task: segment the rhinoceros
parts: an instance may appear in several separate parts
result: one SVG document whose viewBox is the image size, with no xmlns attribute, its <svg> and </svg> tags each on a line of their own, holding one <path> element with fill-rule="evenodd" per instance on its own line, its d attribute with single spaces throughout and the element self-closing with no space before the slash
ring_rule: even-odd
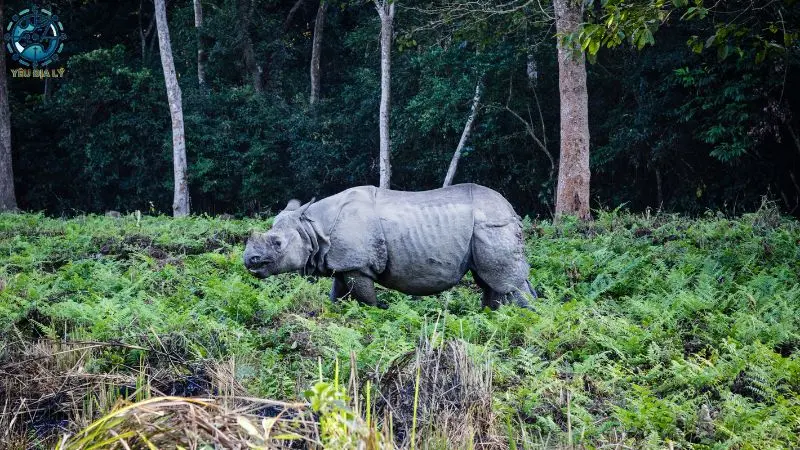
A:
<svg viewBox="0 0 800 450">
<path fill-rule="evenodd" d="M 251 274 L 259 278 L 287 272 L 334 277 L 330 298 L 334 300 L 349 296 L 365 304 L 378 305 L 374 283 L 410 295 L 420 296 L 437 294 L 455 286 L 469 270 L 482 292 L 482 305 L 495 309 L 501 304 L 512 303 L 527 307 L 526 296 L 536 296 L 528 280 L 529 268 L 525 256 L 520 218 L 506 199 L 496 191 L 476 184 L 459 184 L 434 190 L 415 192 L 389 190 L 368 186 L 354 187 L 321 200 L 304 204 L 294 199 L 275 217 L 272 228 L 264 233 L 253 232 L 247 242 L 244 254 L 244 264 Z"/>
</svg>

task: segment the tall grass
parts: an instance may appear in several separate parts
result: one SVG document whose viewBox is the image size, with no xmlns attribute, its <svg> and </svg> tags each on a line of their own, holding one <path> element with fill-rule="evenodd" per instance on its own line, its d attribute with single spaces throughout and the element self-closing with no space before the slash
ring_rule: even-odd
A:
<svg viewBox="0 0 800 450">
<path fill-rule="evenodd" d="M 53 448 L 65 434 L 76 440 L 80 431 L 118 409 L 156 398 L 208 398 L 210 406 L 193 403 L 196 414 L 225 417 L 224 423 L 245 439 L 255 439 L 221 398 L 260 398 L 301 405 L 314 415 L 308 391 L 323 379 L 330 385 L 313 395 L 347 399 L 342 417 L 361 423 L 371 441 L 423 449 L 489 444 L 517 448 L 800 448 L 800 225 L 766 205 L 757 212 L 734 218 L 713 214 L 693 219 L 671 215 L 637 215 L 600 211 L 593 223 L 526 222 L 524 228 L 533 283 L 540 295 L 530 311 L 508 306 L 495 311 L 480 310 L 480 292 L 468 277 L 457 287 L 436 297 L 414 298 L 382 289 L 378 295 L 390 305 L 386 310 L 327 300 L 330 280 L 312 282 L 292 274 L 261 281 L 251 278 L 241 265 L 243 242 L 251 228 L 268 226 L 268 222 L 143 216 L 52 218 L 29 214 L 0 216 L 0 441 L 9 448 Z M 447 400 L 448 410 L 427 400 L 438 389 L 448 390 L 438 376 L 470 373 L 489 400 L 461 402 L 467 406 L 488 404 L 491 415 L 459 406 L 458 396 Z M 264 406 L 245 418 L 264 437 L 264 418 L 274 417 L 280 408 Z M 444 356 L 469 368 L 452 370 L 425 363 Z M 336 361 L 350 361 L 351 380 L 336 381 Z M 172 408 L 166 416 L 179 417 L 191 408 L 165 401 Z M 385 404 L 390 392 L 398 403 L 390 417 Z M 455 418 L 483 417 L 490 427 Z M 313 441 L 323 446 L 321 432 Z"/>
</svg>

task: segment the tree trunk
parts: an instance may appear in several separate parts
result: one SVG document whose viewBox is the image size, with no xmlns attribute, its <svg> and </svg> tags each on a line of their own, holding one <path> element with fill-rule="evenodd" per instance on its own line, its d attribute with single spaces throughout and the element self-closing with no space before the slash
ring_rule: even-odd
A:
<svg viewBox="0 0 800 450">
<path fill-rule="evenodd" d="M 311 90 L 309 102 L 313 108 L 319 98 L 320 88 L 320 65 L 321 47 L 323 36 L 325 17 L 328 6 L 327 1 L 322 0 L 319 6 L 316 17 L 312 45 L 312 52 L 310 72 L 311 84 Z"/>
<path fill-rule="evenodd" d="M 263 67 L 257 63 L 253 42 L 250 33 L 252 19 L 254 7 L 253 1 L 238 0 L 238 11 L 242 22 L 239 31 L 242 37 L 243 57 L 246 71 L 250 74 L 252 84 L 255 92 L 263 92 Z"/>
<path fill-rule="evenodd" d="M 389 130 L 390 114 L 390 101 L 391 49 L 393 29 L 393 20 L 395 12 L 395 3 L 388 0 L 374 0 L 381 22 L 381 93 L 379 122 L 380 144 L 380 176 L 379 187 L 386 189 L 390 188 L 391 168 L 390 155 L 391 151 Z"/>
<path fill-rule="evenodd" d="M 476 116 L 482 93 L 482 80 L 479 80 L 476 85 L 475 92 L 472 102 L 471 111 L 466 123 L 456 150 L 455 151 L 451 160 L 443 185 L 444 188 L 452 184 L 463 149 L 470 136 L 474 120 Z"/>
<path fill-rule="evenodd" d="M 797 150 L 798 154 L 800 154 L 800 137 L 794 127 L 791 123 L 786 123 L 786 125 L 795 145 L 795 149 Z"/>
<path fill-rule="evenodd" d="M 143 0 L 140 0 L 140 3 L 138 12 L 139 32 L 141 52 L 142 61 L 144 62 L 145 58 L 146 50 L 146 39 L 144 31 L 142 18 L 143 6 Z"/>
<path fill-rule="evenodd" d="M 206 75 L 205 71 L 206 67 L 207 57 L 203 25 L 203 13 L 201 0 L 193 0 L 194 6 L 194 11 L 197 46 L 197 61 L 198 83 L 201 89 L 206 87 Z"/>
<path fill-rule="evenodd" d="M 155 0 L 155 11 L 160 53 L 170 109 L 172 124 L 173 146 L 174 181 L 173 216 L 178 217 L 185 216 L 190 213 L 184 128 L 181 91 L 177 79 L 171 47 L 166 13 L 165 0 Z"/>
<path fill-rule="evenodd" d="M 155 14 L 151 19 L 146 31 L 142 20 L 143 16 L 143 0 L 140 0 L 139 10 L 138 14 L 140 43 L 141 51 L 142 65 L 146 67 L 149 57 L 149 55 L 147 47 L 148 39 L 150 39 L 155 22 Z"/>
<path fill-rule="evenodd" d="M 154 33 L 150 33 L 149 41 L 147 50 L 145 59 L 143 59 L 143 66 L 149 65 L 151 55 L 155 54 L 155 47 L 158 43 L 158 35 L 157 31 Z M 155 26 L 155 13 L 152 21 Z"/>
<path fill-rule="evenodd" d="M 661 210 L 664 202 L 663 198 L 662 181 L 661 170 L 657 167 L 655 170 L 656 179 L 657 187 L 657 197 L 658 209 Z"/>
<path fill-rule="evenodd" d="M 526 72 L 528 79 L 529 86 L 533 87 L 537 83 L 538 77 L 538 73 L 537 64 L 534 53 L 532 48 L 529 43 L 529 48 L 527 54 Z"/>
<path fill-rule="evenodd" d="M 559 39 L 557 46 L 559 70 L 560 114 L 560 157 L 556 199 L 556 217 L 563 215 L 575 215 L 587 221 L 590 217 L 589 203 L 590 191 L 589 142 L 588 113 L 588 98 L 586 80 L 585 55 L 579 50 Z M 557 34 L 561 36 L 579 32 L 583 11 L 581 4 L 572 0 L 554 0 Z"/>
<path fill-rule="evenodd" d="M 13 211 L 17 210 L 17 206 L 14 187 L 14 181 L 12 164 L 11 145 L 11 134 L 10 113 L 7 86 L 7 74 L 5 54 L 0 57 L 0 211 Z M 5 23 L 3 15 L 4 1 L 0 0 L 0 23 Z"/>
<path fill-rule="evenodd" d="M 284 22 L 281 30 L 285 33 L 288 29 L 296 13 L 303 4 L 305 0 L 297 0 L 290 10 Z"/>
</svg>

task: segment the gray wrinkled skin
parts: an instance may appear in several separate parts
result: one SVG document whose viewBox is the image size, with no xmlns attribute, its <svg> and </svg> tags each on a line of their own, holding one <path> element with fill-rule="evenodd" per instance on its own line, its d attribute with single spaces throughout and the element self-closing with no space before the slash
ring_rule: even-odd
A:
<svg viewBox="0 0 800 450">
<path fill-rule="evenodd" d="M 495 309 L 501 304 L 511 301 L 527 307 L 526 296 L 535 296 L 528 281 L 529 266 L 525 258 L 520 218 L 502 195 L 488 188 L 474 184 L 460 184 L 428 191 L 409 192 L 380 189 L 373 186 L 355 187 L 319 201 L 302 205 L 295 199 L 276 217 L 272 228 L 267 233 L 254 233 L 248 240 L 244 255 L 245 266 L 255 276 L 262 278 L 287 272 L 334 277 L 331 299 L 350 296 L 363 303 L 377 305 L 374 283 L 411 295 L 433 295 L 452 288 L 469 270 L 483 293 L 482 305 Z"/>
</svg>

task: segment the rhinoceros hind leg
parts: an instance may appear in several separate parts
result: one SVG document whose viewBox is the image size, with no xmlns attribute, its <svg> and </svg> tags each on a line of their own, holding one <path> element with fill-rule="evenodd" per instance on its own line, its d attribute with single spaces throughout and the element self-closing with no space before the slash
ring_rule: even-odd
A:
<svg viewBox="0 0 800 450">
<path fill-rule="evenodd" d="M 379 306 L 384 307 L 386 306 L 378 303 L 373 280 L 357 272 L 347 272 L 334 275 L 334 284 L 331 293 L 331 297 L 335 297 L 338 299 L 344 297 L 349 296 L 362 303 L 372 306 Z"/>
</svg>

